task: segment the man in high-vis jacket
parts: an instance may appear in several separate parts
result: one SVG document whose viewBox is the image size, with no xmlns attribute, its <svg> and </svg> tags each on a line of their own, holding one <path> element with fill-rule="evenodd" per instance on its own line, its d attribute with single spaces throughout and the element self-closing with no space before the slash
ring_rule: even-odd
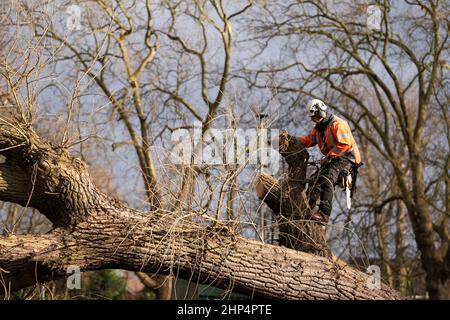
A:
<svg viewBox="0 0 450 320">
<path fill-rule="evenodd" d="M 359 164 L 361 160 L 360 154 L 356 143 L 348 123 L 344 120 L 328 112 L 327 107 L 323 101 L 316 99 L 312 99 L 307 106 L 311 119 L 316 125 L 308 135 L 299 137 L 300 143 L 307 148 L 317 145 L 322 153 L 325 157 L 321 161 L 321 165 L 317 180 L 308 188 L 309 198 L 309 205 L 311 209 L 311 219 L 320 222 L 327 223 L 332 210 L 332 203 L 334 186 L 341 172 L 345 170 L 350 171 L 353 166 Z M 314 210 L 319 197 L 320 199 L 318 210 Z"/>
</svg>

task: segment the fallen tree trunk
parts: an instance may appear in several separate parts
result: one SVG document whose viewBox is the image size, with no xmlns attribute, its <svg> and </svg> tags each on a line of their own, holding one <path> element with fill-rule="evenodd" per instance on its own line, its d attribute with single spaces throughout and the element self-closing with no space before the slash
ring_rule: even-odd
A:
<svg viewBox="0 0 450 320">
<path fill-rule="evenodd" d="M 69 156 L 64 150 L 55 148 L 41 140 L 29 127 L 16 125 L 0 118 L 0 154 L 5 158 L 0 165 L 0 200 L 13 202 L 36 208 L 52 222 L 55 228 L 49 234 L 0 237 L 0 282 L 6 296 L 12 291 L 46 281 L 66 277 L 69 266 L 78 266 L 82 271 L 112 268 L 163 274 L 173 274 L 219 287 L 232 289 L 252 296 L 287 299 L 397 299 L 397 294 L 385 285 L 375 290 L 366 284 L 369 276 L 350 267 L 344 263 L 302 252 L 249 240 L 235 234 L 224 226 L 206 227 L 192 223 L 193 213 L 187 212 L 174 215 L 160 210 L 145 214 L 132 209 L 100 191 L 92 181 L 85 165 L 80 161 Z"/>
<path fill-rule="evenodd" d="M 72 232 L 58 231 L 42 236 L 28 236 L 0 238 L 0 261 L 2 281 L 6 287 L 13 290 L 29 286 L 39 282 L 65 277 L 69 266 L 74 265 L 78 266 L 83 270 L 93 270 L 105 268 L 112 268 L 159 273 L 173 273 L 186 278 L 192 278 L 204 283 L 245 293 L 251 296 L 288 299 L 381 299 L 394 298 L 395 294 L 386 285 L 378 290 L 368 289 L 366 275 L 353 269 L 342 263 L 285 248 L 268 245 L 217 231 L 200 228 L 187 231 L 180 226 L 171 228 L 164 219 L 158 221 L 153 219 L 122 212 L 110 213 L 106 219 L 90 219 L 82 223 Z"/>
</svg>

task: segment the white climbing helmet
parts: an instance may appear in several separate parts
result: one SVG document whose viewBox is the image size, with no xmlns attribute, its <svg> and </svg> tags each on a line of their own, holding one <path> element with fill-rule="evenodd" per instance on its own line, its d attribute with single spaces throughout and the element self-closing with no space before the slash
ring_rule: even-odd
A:
<svg viewBox="0 0 450 320">
<path fill-rule="evenodd" d="M 307 105 L 307 109 L 309 110 L 311 118 L 313 116 L 318 116 L 324 118 L 326 117 L 327 105 L 322 101 L 318 99 L 312 99 Z"/>
</svg>

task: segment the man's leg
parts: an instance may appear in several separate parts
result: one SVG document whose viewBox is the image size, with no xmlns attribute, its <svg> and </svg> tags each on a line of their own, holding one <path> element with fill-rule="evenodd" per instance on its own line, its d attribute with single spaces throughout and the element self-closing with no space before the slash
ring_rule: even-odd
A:
<svg viewBox="0 0 450 320">
<path fill-rule="evenodd" d="M 329 218 L 330 215 L 332 210 L 332 204 L 334 188 L 334 183 L 331 176 L 327 175 L 328 176 L 321 176 L 321 185 L 320 183 L 321 188 L 320 199 L 319 210 Z"/>
<path fill-rule="evenodd" d="M 319 211 L 320 211 L 325 215 L 327 220 L 328 220 L 332 210 L 332 204 L 334 192 L 334 185 L 338 178 L 341 171 L 346 169 L 350 169 L 352 163 L 346 159 L 338 158 L 334 158 L 331 162 L 323 166 L 319 177 L 320 197 Z"/>
</svg>

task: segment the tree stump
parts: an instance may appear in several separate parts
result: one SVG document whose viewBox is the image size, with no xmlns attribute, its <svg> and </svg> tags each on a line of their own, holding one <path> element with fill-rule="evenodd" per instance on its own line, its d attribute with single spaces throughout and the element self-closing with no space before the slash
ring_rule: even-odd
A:
<svg viewBox="0 0 450 320">
<path fill-rule="evenodd" d="M 296 137 L 291 136 L 286 132 L 282 132 L 279 136 L 279 151 L 288 165 L 288 171 L 284 178 L 279 181 L 270 175 L 262 174 L 258 177 L 256 185 L 256 190 L 258 197 L 266 203 L 272 210 L 279 229 L 279 245 L 300 251 L 306 252 L 325 257 L 331 257 L 331 252 L 325 241 L 325 224 L 313 221 L 308 218 L 309 208 L 305 190 L 306 186 L 306 174 L 309 155 L 305 148 L 303 148 Z"/>
</svg>

